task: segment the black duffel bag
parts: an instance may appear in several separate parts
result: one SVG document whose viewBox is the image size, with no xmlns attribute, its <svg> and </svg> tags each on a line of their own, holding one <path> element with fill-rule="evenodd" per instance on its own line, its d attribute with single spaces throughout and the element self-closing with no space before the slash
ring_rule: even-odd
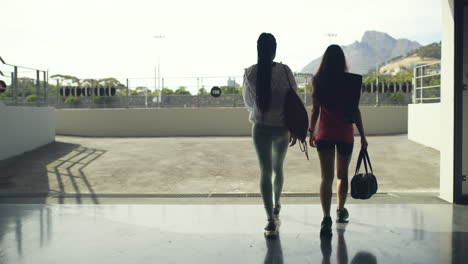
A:
<svg viewBox="0 0 468 264">
<path fill-rule="evenodd" d="M 355 199 L 368 199 L 378 191 L 378 185 L 377 180 L 374 174 L 368 153 L 366 149 L 361 149 L 359 155 L 357 164 L 355 174 L 351 181 L 351 196 Z M 365 168 L 365 173 L 359 173 L 360 167 L 363 161 Z M 370 174 L 368 169 L 368 165 L 370 169 Z"/>
</svg>

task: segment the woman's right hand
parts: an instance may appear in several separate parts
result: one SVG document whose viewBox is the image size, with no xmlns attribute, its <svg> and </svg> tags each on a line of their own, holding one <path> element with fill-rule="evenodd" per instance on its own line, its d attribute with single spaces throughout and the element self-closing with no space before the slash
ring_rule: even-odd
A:
<svg viewBox="0 0 468 264">
<path fill-rule="evenodd" d="M 290 147 L 295 145 L 297 141 L 297 138 L 291 134 L 290 133 L 289 141 L 290 145 L 288 146 Z"/>
<path fill-rule="evenodd" d="M 311 134 L 309 137 L 309 145 L 312 147 L 316 147 L 316 136 L 315 134 Z"/>
</svg>

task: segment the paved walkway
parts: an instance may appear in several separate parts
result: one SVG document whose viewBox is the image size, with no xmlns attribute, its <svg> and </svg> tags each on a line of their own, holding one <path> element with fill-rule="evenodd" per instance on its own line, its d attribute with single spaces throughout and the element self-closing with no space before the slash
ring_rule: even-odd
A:
<svg viewBox="0 0 468 264">
<path fill-rule="evenodd" d="M 188 193 L 258 193 L 258 177 L 259 171 L 255 152 L 250 138 L 246 137 L 147 138 L 90 138 L 57 136 L 55 142 L 39 149 L 8 160 L 0 161 L 0 195 L 10 193 L 22 194 L 41 193 L 99 194 Z M 379 136 L 369 137 L 369 151 L 379 183 L 379 192 L 438 192 L 439 180 L 439 152 L 431 148 L 425 147 L 408 140 L 406 134 L 395 136 Z M 285 177 L 284 192 L 318 193 L 320 178 L 319 162 L 315 149 L 310 150 L 311 161 L 307 161 L 296 145 L 289 150 L 285 163 Z M 350 178 L 354 170 L 357 155 L 354 154 L 350 169 Z"/>
</svg>

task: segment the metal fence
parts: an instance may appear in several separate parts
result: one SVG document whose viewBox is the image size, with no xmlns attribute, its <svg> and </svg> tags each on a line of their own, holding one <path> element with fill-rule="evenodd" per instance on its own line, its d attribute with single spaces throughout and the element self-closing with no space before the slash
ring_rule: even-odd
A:
<svg viewBox="0 0 468 264">
<path fill-rule="evenodd" d="M 50 97 L 43 106 L 50 106 L 58 108 L 76 108 L 80 109 L 87 108 L 191 108 L 214 107 L 245 107 L 241 94 L 224 94 L 219 97 L 215 98 L 210 95 L 163 95 L 160 102 L 159 96 L 150 95 L 148 96 L 133 96 L 85 97 L 77 97 L 73 104 L 67 103 L 66 98 L 62 97 L 54 98 Z M 363 92 L 361 96 L 360 104 L 368 106 L 405 106 L 411 103 L 412 97 L 410 93 L 392 93 L 394 92 L 376 94 L 378 93 Z M 4 101 L 7 105 L 30 106 L 37 106 L 37 102 L 16 102 L 10 99 Z M 310 93 L 299 93 L 299 96 L 306 106 L 311 106 L 312 102 Z"/>
<path fill-rule="evenodd" d="M 0 94 L 0 100 L 4 101 L 8 104 L 19 105 L 26 104 L 39 106 L 46 104 L 49 92 L 48 89 L 48 72 L 46 71 L 23 66 L 15 65 L 7 63 L 0 57 L 0 78 L 7 84 L 8 88 L 4 94 Z"/>
<path fill-rule="evenodd" d="M 57 85 L 49 85 L 36 75 L 28 78 L 16 78 L 18 84 L 11 83 L 7 95 L 0 98 L 4 102 L 8 105 L 29 106 L 50 106 L 58 108 L 189 108 L 212 107 L 245 107 L 241 93 L 241 85 L 243 80 L 241 76 L 207 77 L 163 78 L 160 86 L 155 78 L 128 78 L 125 86 L 120 87 L 115 90 L 116 96 L 106 96 L 105 93 L 82 92 L 81 96 L 77 96 L 76 90 L 84 87 L 69 87 L 70 93 L 60 93 L 61 84 L 57 80 Z M 412 84 L 379 83 L 379 85 L 371 84 L 363 85 L 360 104 L 373 106 L 386 105 L 406 105 L 412 102 Z M 306 106 L 312 106 L 311 89 L 312 74 L 297 73 L 295 78 L 299 88 L 299 95 Z M 219 97 L 215 98 L 208 94 L 187 95 L 183 94 L 161 94 L 159 87 L 169 89 L 173 92 L 181 88 L 199 91 L 209 92 L 212 86 L 222 86 L 227 87 L 225 92 Z M 29 95 L 35 95 L 35 100 L 28 100 Z M 107 90 L 102 87 L 98 89 Z"/>
<path fill-rule="evenodd" d="M 25 106 L 50 106 L 58 108 L 189 108 L 212 107 L 244 107 L 243 99 L 241 94 L 224 94 L 216 98 L 209 95 L 164 95 L 160 97 L 157 95 L 138 96 L 140 95 L 126 96 L 102 96 L 76 97 L 76 100 L 70 101 L 66 101 L 67 97 L 60 96 L 56 97 L 48 97 L 46 101 L 41 100 L 30 102 L 9 97 L 3 97 L 4 103 L 8 105 Z M 363 92 L 361 95 L 360 104 L 372 106 L 386 106 L 390 105 L 399 106 L 404 106 L 410 104 L 412 100 L 412 93 L 396 92 Z M 311 93 L 299 93 L 299 96 L 307 107 L 312 105 Z"/>
<path fill-rule="evenodd" d="M 441 79 L 441 66 L 440 62 L 436 63 L 424 65 L 415 67 L 414 72 L 414 78 L 413 80 L 414 84 L 413 99 L 413 103 L 436 103 L 440 102 L 441 94 Z"/>
</svg>

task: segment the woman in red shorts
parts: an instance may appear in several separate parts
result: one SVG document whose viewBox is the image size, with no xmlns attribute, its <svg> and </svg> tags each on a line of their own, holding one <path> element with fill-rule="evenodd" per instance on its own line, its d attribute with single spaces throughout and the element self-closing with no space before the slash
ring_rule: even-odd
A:
<svg viewBox="0 0 468 264">
<path fill-rule="evenodd" d="M 350 116 L 345 112 L 348 107 L 345 107 L 350 99 L 343 95 L 342 89 L 346 89 L 346 84 L 343 84 L 341 76 L 347 71 L 345 56 L 341 48 L 337 45 L 332 45 L 328 47 L 323 56 L 321 64 L 313 80 L 313 84 L 314 90 L 312 94 L 313 104 L 311 119 L 310 135 L 309 142 L 310 146 L 317 148 L 321 166 L 321 178 L 320 195 L 322 208 L 324 216 L 321 225 L 320 235 L 327 237 L 332 236 L 332 221 L 330 215 L 330 211 L 332 195 L 332 185 L 334 177 L 335 150 L 336 148 L 337 184 L 338 201 L 337 216 L 337 222 L 346 223 L 349 216 L 348 210 L 344 207 L 348 191 L 348 171 L 350 160 L 352 155 L 354 140 L 354 133 L 352 123 L 345 122 L 345 116 Z M 361 136 L 361 147 L 366 149 L 368 144 L 364 132 L 359 108 L 354 115 L 356 126 Z M 314 134 L 315 128 L 320 115 L 320 120 L 317 135 Z"/>
</svg>

